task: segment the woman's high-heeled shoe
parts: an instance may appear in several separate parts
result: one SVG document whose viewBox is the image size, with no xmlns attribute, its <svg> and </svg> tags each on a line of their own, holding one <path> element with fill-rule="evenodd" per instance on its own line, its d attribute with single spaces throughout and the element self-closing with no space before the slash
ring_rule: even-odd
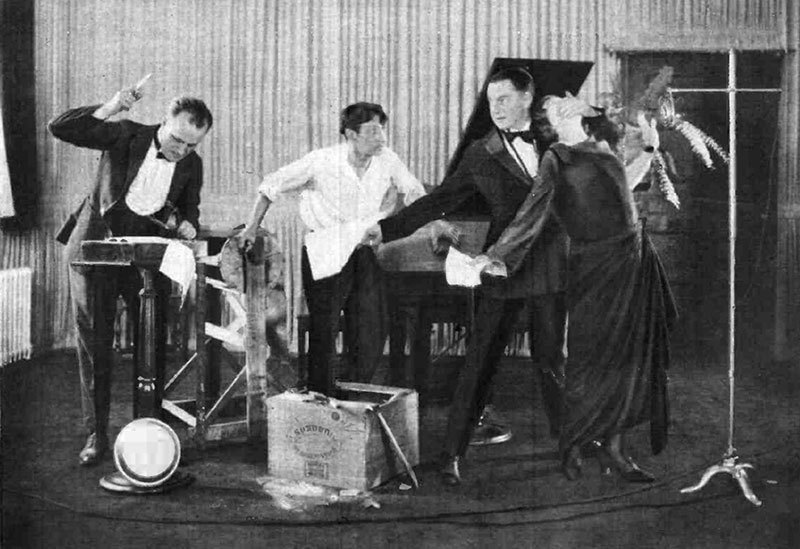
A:
<svg viewBox="0 0 800 549">
<path fill-rule="evenodd" d="M 610 475 L 614 469 L 612 461 L 608 453 L 600 440 L 592 440 L 590 445 L 593 450 L 594 455 L 597 459 L 601 475 L 605 476 Z"/>
<path fill-rule="evenodd" d="M 571 446 L 562 459 L 562 472 L 568 480 L 577 480 L 582 474 L 582 460 L 579 446 Z"/>
<path fill-rule="evenodd" d="M 630 457 L 626 457 L 625 460 L 626 465 L 624 469 L 618 469 L 620 476 L 625 480 L 629 482 L 642 483 L 649 483 L 655 481 L 655 477 L 647 471 L 640 468 Z"/>
<path fill-rule="evenodd" d="M 647 483 L 652 482 L 656 479 L 652 474 L 642 469 L 629 457 L 625 457 L 621 453 L 612 451 L 605 445 L 601 445 L 598 450 L 597 456 L 601 466 L 601 472 L 604 474 L 609 474 L 613 468 L 625 481 L 636 483 Z"/>
</svg>

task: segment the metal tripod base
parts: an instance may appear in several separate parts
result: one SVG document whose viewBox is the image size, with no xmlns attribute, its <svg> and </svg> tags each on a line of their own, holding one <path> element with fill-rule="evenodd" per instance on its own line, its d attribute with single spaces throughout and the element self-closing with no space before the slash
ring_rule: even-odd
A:
<svg viewBox="0 0 800 549">
<path fill-rule="evenodd" d="M 746 469 L 754 469 L 753 465 L 746 463 L 737 463 L 738 457 L 735 455 L 728 455 L 723 458 L 722 462 L 711 466 L 705 470 L 699 483 L 693 486 L 681 489 L 681 493 L 689 493 L 697 491 L 704 487 L 715 474 L 722 473 L 726 473 L 731 475 L 738 483 L 745 497 L 756 506 L 760 506 L 762 503 L 754 493 L 749 484 L 749 478 Z"/>
</svg>

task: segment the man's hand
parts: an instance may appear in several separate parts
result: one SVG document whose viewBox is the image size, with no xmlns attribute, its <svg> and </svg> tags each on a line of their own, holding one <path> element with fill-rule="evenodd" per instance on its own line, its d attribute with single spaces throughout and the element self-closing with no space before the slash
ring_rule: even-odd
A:
<svg viewBox="0 0 800 549">
<path fill-rule="evenodd" d="M 382 232 L 380 224 L 376 223 L 365 231 L 360 243 L 362 245 L 371 247 L 375 248 L 382 243 Z"/>
<path fill-rule="evenodd" d="M 177 235 L 182 239 L 188 240 L 192 240 L 196 238 L 197 232 L 194 226 L 188 221 L 184 220 L 178 226 L 176 230 Z"/>
<path fill-rule="evenodd" d="M 129 87 L 119 91 L 108 101 L 96 110 L 93 114 L 96 118 L 105 119 L 110 117 L 123 111 L 129 110 L 135 102 L 139 101 L 143 97 L 143 93 L 141 89 L 137 87 Z"/>
<path fill-rule="evenodd" d="M 453 224 L 443 220 L 438 220 L 431 223 L 430 228 L 430 240 L 432 249 L 435 253 L 441 255 L 447 250 L 446 242 L 457 248 L 460 244 L 460 239 L 462 235 L 461 231 Z"/>
<path fill-rule="evenodd" d="M 480 269 L 481 274 L 489 275 L 494 277 L 507 278 L 508 276 L 506 265 L 500 261 L 492 259 L 484 254 L 482 254 L 475 257 L 472 261 L 472 265 L 476 268 Z"/>
<path fill-rule="evenodd" d="M 244 228 L 237 236 L 238 246 L 241 251 L 247 252 L 251 249 L 255 242 L 256 238 L 257 229 L 258 227 L 254 225 L 249 225 Z"/>
<path fill-rule="evenodd" d="M 655 118 L 652 119 L 648 122 L 643 112 L 640 111 L 637 116 L 637 122 L 640 129 L 641 129 L 642 143 L 644 149 L 651 150 L 647 148 L 652 147 L 653 152 L 660 147 L 660 139 L 656 128 L 657 122 Z"/>
<path fill-rule="evenodd" d="M 505 264 L 497 261 L 492 261 L 482 268 L 482 273 L 491 276 L 501 278 L 508 278 L 508 273 L 507 268 Z"/>
</svg>

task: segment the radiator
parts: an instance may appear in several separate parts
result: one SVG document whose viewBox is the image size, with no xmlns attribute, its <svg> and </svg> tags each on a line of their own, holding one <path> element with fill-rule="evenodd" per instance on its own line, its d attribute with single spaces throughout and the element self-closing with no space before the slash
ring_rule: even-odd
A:
<svg viewBox="0 0 800 549">
<path fill-rule="evenodd" d="M 16 360 L 30 358 L 32 350 L 31 339 L 31 307 L 32 285 L 32 270 L 27 267 L 4 270 L 0 270 L 0 367 Z"/>
</svg>

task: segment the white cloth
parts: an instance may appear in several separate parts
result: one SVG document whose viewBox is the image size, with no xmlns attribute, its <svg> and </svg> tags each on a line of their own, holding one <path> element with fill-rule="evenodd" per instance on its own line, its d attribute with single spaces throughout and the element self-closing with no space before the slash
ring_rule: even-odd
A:
<svg viewBox="0 0 800 549">
<path fill-rule="evenodd" d="M 378 214 L 384 217 L 390 212 L 381 212 L 381 206 L 386 193 L 393 187 L 404 196 L 404 205 L 409 204 L 425 194 L 422 185 L 408 170 L 396 154 L 385 146 L 378 155 L 373 156 L 364 174 L 359 178 L 347 159 L 348 143 L 341 143 L 333 146 L 316 150 L 264 177 L 258 191 L 272 201 L 283 195 L 295 192 L 300 192 L 299 213 L 307 228 L 313 231 L 333 227 L 340 224 L 370 218 Z"/>
<path fill-rule="evenodd" d="M 344 223 L 310 232 L 305 237 L 305 244 L 308 255 L 312 276 L 316 281 L 336 274 L 340 272 L 357 246 L 359 245 L 366 230 L 377 222 L 380 217 L 376 215 L 371 218 Z"/>
<path fill-rule="evenodd" d="M 456 286 L 475 287 L 481 285 L 480 272 L 485 263 L 475 262 L 474 258 L 455 249 L 452 245 L 445 260 L 445 270 L 446 280 L 449 285 Z"/>
<path fill-rule="evenodd" d="M 155 213 L 165 205 L 176 164 L 163 159 L 156 159 L 157 150 L 152 143 L 136 175 L 130 186 L 125 199 L 126 204 L 131 211 L 139 215 L 146 216 Z"/>
<path fill-rule="evenodd" d="M 196 267 L 193 250 L 182 243 L 175 241 L 169 241 L 161 262 L 159 270 L 166 276 L 180 285 L 182 294 L 182 299 L 181 304 L 183 304 L 191 283 L 196 278 Z"/>
</svg>

